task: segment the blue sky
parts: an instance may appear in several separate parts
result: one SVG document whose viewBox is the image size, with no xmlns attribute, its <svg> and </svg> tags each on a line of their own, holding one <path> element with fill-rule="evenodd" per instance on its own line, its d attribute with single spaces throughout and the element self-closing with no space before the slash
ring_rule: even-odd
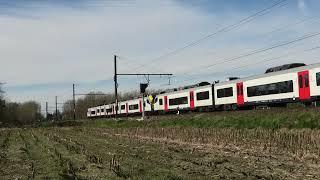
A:
<svg viewBox="0 0 320 180">
<path fill-rule="evenodd" d="M 319 36 L 290 45 L 248 57 L 229 63 L 218 65 L 211 68 L 202 68 L 226 59 L 238 56 L 244 53 L 296 38 L 309 33 L 317 32 L 320 28 L 320 15 L 318 11 L 320 7 L 320 1 L 312 0 L 290 0 L 283 6 L 275 8 L 268 13 L 238 28 L 211 38 L 194 47 L 186 49 L 180 53 L 152 62 L 158 57 L 218 30 L 271 5 L 276 1 L 264 0 L 154 0 L 123 0 L 119 1 L 109 0 L 79 0 L 75 1 L 51 0 L 12 0 L 8 1 L 0 0 L 0 58 L 1 66 L 6 68 L 0 72 L 0 82 L 7 82 L 4 86 L 8 100 L 21 102 L 29 100 L 35 100 L 41 102 L 43 106 L 46 100 L 52 103 L 56 94 L 61 102 L 71 98 L 72 88 L 72 83 L 77 83 L 77 92 L 82 93 L 93 91 L 113 92 L 112 78 L 113 72 L 113 54 L 119 55 L 119 72 L 128 73 L 140 73 L 144 72 L 157 73 L 173 73 L 172 85 L 167 86 L 168 81 L 166 77 L 152 79 L 150 88 L 170 88 L 203 81 L 225 80 L 229 76 L 245 76 L 262 73 L 267 67 L 294 62 L 303 62 L 308 64 L 320 62 L 319 49 L 311 51 L 303 51 L 320 45 Z M 124 92 L 138 89 L 139 82 L 144 82 L 144 78 L 127 78 L 121 77 L 119 83 L 120 91 Z M 262 62 L 279 56 L 283 57 L 272 61 Z M 137 68 L 143 64 L 143 68 Z"/>
</svg>

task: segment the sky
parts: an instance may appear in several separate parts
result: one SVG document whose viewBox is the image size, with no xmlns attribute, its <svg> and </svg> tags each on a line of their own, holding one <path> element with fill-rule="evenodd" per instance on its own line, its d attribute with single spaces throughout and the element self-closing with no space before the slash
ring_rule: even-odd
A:
<svg viewBox="0 0 320 180">
<path fill-rule="evenodd" d="M 300 62 L 310 64 L 319 62 L 320 35 L 242 58 L 238 57 L 256 50 L 291 41 L 308 34 L 320 32 L 320 0 L 289 0 L 254 18 L 248 22 L 226 32 L 218 31 L 234 24 L 251 15 L 273 5 L 276 1 L 264 0 L 154 0 L 68 0 L 0 0 L 0 62 L 2 68 L 0 72 L 0 82 L 4 82 L 5 95 L 9 101 L 24 102 L 30 100 L 38 101 L 44 107 L 46 100 L 52 107 L 56 95 L 60 104 L 72 98 L 72 84 L 76 83 L 76 93 L 87 93 L 93 91 L 99 91 L 107 93 L 113 93 L 113 61 L 114 55 L 118 55 L 118 73 L 170 73 L 175 74 L 170 79 L 170 86 L 168 77 L 152 77 L 149 89 L 159 89 L 172 88 L 204 81 L 212 82 L 217 80 L 224 81 L 227 77 L 234 76 L 243 77 L 263 73 L 267 68 L 288 63 Z M 144 77 L 134 77 L 119 77 L 119 92 L 126 92 L 139 89 L 139 84 L 146 81 Z M 207 39 L 194 46 L 182 50 L 175 53 L 170 53 L 215 32 L 219 32 Z M 220 63 L 230 59 L 235 59 L 226 63 Z"/>
</svg>

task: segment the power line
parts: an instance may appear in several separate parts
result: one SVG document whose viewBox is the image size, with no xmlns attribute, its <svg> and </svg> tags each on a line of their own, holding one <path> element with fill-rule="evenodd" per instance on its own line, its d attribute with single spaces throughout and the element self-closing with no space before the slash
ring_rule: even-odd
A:
<svg viewBox="0 0 320 180">
<path fill-rule="evenodd" d="M 306 17 L 304 18 L 289 24 L 283 26 L 277 27 L 276 27 L 272 30 L 266 33 L 261 34 L 258 36 L 265 36 L 269 34 L 277 31 L 281 31 L 286 29 L 287 28 L 291 26 L 295 26 L 308 21 L 311 20 L 317 19 L 320 18 L 316 16 L 312 16 L 310 17 Z M 185 76 L 187 78 L 191 79 L 194 77 L 190 75 L 187 75 L 190 73 L 186 72 L 186 73 L 180 74 L 178 75 L 181 76 Z M 201 65 L 197 68 L 205 68 L 207 67 L 207 63 L 206 65 Z M 193 66 L 192 71 L 195 69 Z M 138 64 L 139 66 L 142 64 Z M 178 76 L 174 76 L 172 77 L 176 77 Z M 165 86 L 167 86 L 166 84 Z"/>
<path fill-rule="evenodd" d="M 310 20 L 319 19 L 319 17 L 315 16 L 310 16 L 312 17 L 307 17 L 297 21 L 283 26 L 277 27 L 276 27 L 272 30 L 268 32 L 256 35 L 259 37 L 260 36 L 266 36 L 271 33 L 273 33 L 279 31 L 281 32 L 282 31 L 286 29 L 291 26 L 293 26 L 306 22 Z M 215 54 L 211 52 L 211 53 L 208 54 Z"/>
<path fill-rule="evenodd" d="M 212 64 L 206 67 L 208 69 L 216 65 L 223 64 L 229 62 L 235 61 L 242 58 L 250 56 L 263 52 L 267 51 L 280 47 L 284 46 L 300 41 L 310 38 L 320 35 L 320 32 L 316 32 L 318 33 L 311 33 L 295 39 L 293 40 L 283 42 L 273 45 L 270 47 L 268 47 L 252 51 L 241 55 L 233 58 L 226 59 L 222 61 Z"/>
<path fill-rule="evenodd" d="M 267 59 L 264 59 L 260 61 L 249 64 L 244 65 L 232 68 L 232 69 L 223 70 L 217 71 L 213 73 L 208 74 L 205 76 L 211 76 L 219 74 L 227 71 L 228 72 L 236 70 L 244 69 L 245 68 L 253 65 L 260 64 L 268 62 L 271 62 L 282 58 L 287 57 L 291 55 L 303 52 L 309 52 L 313 50 L 319 49 L 320 47 L 316 46 L 318 47 L 310 48 L 297 52 L 289 52 L 284 55 L 279 56 Z M 181 82 L 190 82 L 191 80 L 200 79 L 198 78 L 195 78 L 191 79 L 180 81 Z M 225 74 L 227 74 L 226 72 Z"/>
<path fill-rule="evenodd" d="M 288 5 L 283 3 L 289 0 L 280 0 L 270 6 L 255 13 L 241 20 L 234 24 L 230 25 L 227 26 L 217 31 L 199 39 L 190 43 L 185 46 L 172 51 L 156 58 L 151 61 L 148 65 L 150 65 L 150 64 L 160 60 L 163 58 L 174 55 L 188 48 L 199 45 L 201 43 L 206 40 L 211 38 L 219 34 L 220 33 L 227 32 L 237 28 L 244 24 L 251 22 L 255 17 L 261 16 L 265 15 L 268 11 L 278 6 L 279 5 Z M 147 65 L 142 65 L 132 70 L 135 71 Z"/>
<path fill-rule="evenodd" d="M 317 19 L 320 17 L 314 16 L 310 16 L 312 17 L 307 17 L 292 23 L 282 26 L 279 27 L 273 30 L 266 33 L 261 34 L 260 36 L 263 35 L 269 34 L 277 31 L 281 31 L 291 26 L 295 26 L 303 23 L 308 21 Z M 190 75 L 187 74 L 189 73 L 184 73 L 179 75 L 180 76 L 184 76 L 188 78 L 189 79 L 193 79 L 194 77 Z M 203 67 L 207 67 L 207 65 L 203 65 L 205 66 L 202 66 Z M 178 76 L 174 76 L 172 77 L 176 77 Z M 192 70 L 194 69 L 193 67 Z M 284 6 L 283 4 L 282 6 Z M 200 67 L 201 69 L 201 65 Z M 167 86 L 166 84 L 165 86 Z"/>
<path fill-rule="evenodd" d="M 320 48 L 320 46 L 315 47 L 310 49 L 304 50 L 306 51 L 310 51 L 315 50 Z"/>
<path fill-rule="evenodd" d="M 250 56 L 256 54 L 276 48 L 282 46 L 288 45 L 296 42 L 301 41 L 305 39 L 311 38 L 320 34 L 320 33 L 311 33 L 295 39 L 290 41 L 287 41 L 275 44 L 270 47 L 268 47 L 256 50 L 251 51 L 248 53 L 246 53 L 237 57 L 232 58 L 228 58 L 223 61 L 218 62 L 214 64 L 209 65 L 202 68 L 198 68 L 198 70 L 209 69 L 213 66 L 233 61 L 236 61 L 242 58 Z M 187 80 L 180 81 L 180 83 L 183 82 L 189 82 L 192 80 L 198 79 L 200 78 L 195 78 L 191 76 L 188 76 L 191 78 L 187 78 Z M 314 48 L 304 50 L 304 52 L 307 51 L 311 51 L 320 48 L 319 46 L 315 47 L 312 47 Z M 218 73 L 212 73 L 208 75 L 215 75 Z M 184 73 L 183 75 L 187 74 L 188 73 Z M 225 70 L 221 71 L 224 72 Z M 290 53 L 293 54 L 295 53 Z M 176 77 L 178 76 L 173 76 Z M 220 72 L 219 70 L 218 72 Z"/>
<path fill-rule="evenodd" d="M 295 26 L 311 20 L 318 19 L 320 18 L 317 16 L 310 16 L 312 17 L 307 17 L 292 23 L 288 24 L 285 25 L 280 27 L 268 32 L 261 34 L 264 35 L 270 34 L 278 31 L 281 31 L 291 26 Z"/>
<path fill-rule="evenodd" d="M 239 56 L 238 56 L 231 58 L 227 58 L 219 62 L 213 63 L 215 64 L 208 65 L 202 68 L 198 68 L 197 70 L 200 70 L 209 69 L 214 66 L 230 62 L 236 61 L 245 57 L 251 56 L 253 55 L 267 51 L 280 47 L 295 43 L 306 39 L 314 37 L 320 35 L 320 32 L 316 32 L 318 33 L 312 33 L 305 35 L 301 37 L 295 38 L 297 39 L 282 42 L 272 45 L 269 47 L 267 47 L 251 51 L 250 51 Z"/>
</svg>

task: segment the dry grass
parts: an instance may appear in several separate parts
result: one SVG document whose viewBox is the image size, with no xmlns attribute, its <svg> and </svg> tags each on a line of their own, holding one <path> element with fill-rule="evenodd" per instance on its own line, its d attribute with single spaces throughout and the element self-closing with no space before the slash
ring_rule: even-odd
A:
<svg viewBox="0 0 320 180">
<path fill-rule="evenodd" d="M 320 135 L 318 113 L 316 108 L 299 112 L 286 113 L 282 110 L 274 111 L 267 111 L 263 115 L 260 111 L 227 112 L 204 114 L 200 113 L 183 116 L 164 116 L 160 119 L 143 122 L 121 120 L 117 121 L 108 121 L 102 120 L 71 123 L 72 127 L 61 127 L 13 129 L 0 129 L 0 179 L 320 179 Z M 313 127 L 308 129 L 302 127 Z M 272 121 L 268 122 L 269 117 Z"/>
<path fill-rule="evenodd" d="M 0 171 L 0 179 L 127 179 L 231 179 L 260 179 L 319 179 L 319 140 L 320 132 L 316 130 L 291 130 L 283 129 L 274 131 L 263 129 L 250 130 L 246 129 L 212 129 L 190 128 L 152 128 L 148 127 L 142 128 L 76 128 L 50 128 L 8 129 L 0 132 L 0 148 L 1 152 Z"/>
<path fill-rule="evenodd" d="M 97 128 L 95 129 L 87 129 L 88 132 L 96 134 L 102 134 L 124 136 L 134 138 L 147 138 L 157 140 L 178 142 L 188 144 L 197 144 L 214 146 L 219 147 L 232 147 L 236 149 L 252 150 L 262 151 L 270 153 L 283 154 L 287 154 L 298 159 L 309 158 L 315 161 L 319 160 L 320 154 L 320 131 L 307 129 L 299 130 L 294 130 L 282 129 L 278 130 L 258 129 L 214 129 L 192 128 L 127 128 L 105 129 Z"/>
</svg>

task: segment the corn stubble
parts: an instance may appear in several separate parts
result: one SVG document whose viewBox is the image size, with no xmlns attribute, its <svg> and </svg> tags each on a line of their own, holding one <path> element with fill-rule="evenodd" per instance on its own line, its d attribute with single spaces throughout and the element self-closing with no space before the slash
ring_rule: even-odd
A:
<svg viewBox="0 0 320 180">
<path fill-rule="evenodd" d="M 320 179 L 319 169 L 320 143 L 320 130 L 300 129 L 293 130 L 285 129 L 272 130 L 264 129 L 236 129 L 230 128 L 222 129 L 218 128 L 170 127 L 99 128 L 79 127 L 69 127 L 67 128 L 44 128 L 10 129 L 0 131 L 0 159 L 0 179 L 7 179 L 18 178 L 23 179 L 125 179 L 228 179 L 232 178 L 267 179 Z"/>
</svg>

